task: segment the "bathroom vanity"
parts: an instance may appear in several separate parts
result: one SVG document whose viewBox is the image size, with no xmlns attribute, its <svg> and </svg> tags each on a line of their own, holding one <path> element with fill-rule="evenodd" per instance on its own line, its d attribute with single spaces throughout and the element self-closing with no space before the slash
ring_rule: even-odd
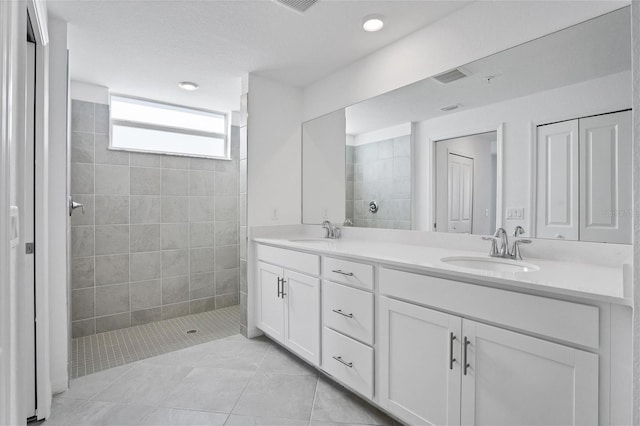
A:
<svg viewBox="0 0 640 426">
<path fill-rule="evenodd" d="M 545 259 L 528 259 L 523 262 L 491 258 L 484 252 L 394 242 L 312 238 L 307 235 L 284 238 L 254 238 L 252 245 L 256 290 L 254 311 L 257 328 L 313 366 L 407 424 L 628 424 L 631 420 L 631 345 L 631 298 L 625 292 L 623 268 Z"/>
</svg>

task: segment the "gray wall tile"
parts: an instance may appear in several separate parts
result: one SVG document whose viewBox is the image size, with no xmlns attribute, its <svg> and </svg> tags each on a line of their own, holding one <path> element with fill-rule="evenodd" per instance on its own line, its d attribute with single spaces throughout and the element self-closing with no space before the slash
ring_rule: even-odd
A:
<svg viewBox="0 0 640 426">
<path fill-rule="evenodd" d="M 129 208 L 130 196 L 115 196 L 97 195 L 95 198 L 95 219 L 96 225 L 113 224 L 129 224 Z"/>
<path fill-rule="evenodd" d="M 72 310 L 72 321 L 91 318 L 95 316 L 94 311 L 94 289 L 92 286 L 91 288 L 72 290 L 72 297 L 71 304 L 76 308 Z"/>
<path fill-rule="evenodd" d="M 76 226 L 71 228 L 71 239 L 72 249 L 71 251 L 72 257 L 85 257 L 94 255 L 94 236 L 95 230 L 94 226 Z"/>
<path fill-rule="evenodd" d="M 133 167 L 148 167 L 161 168 L 161 160 L 162 156 L 158 154 L 154 154 L 142 153 L 130 152 L 130 165 Z"/>
<path fill-rule="evenodd" d="M 189 215 L 189 198 L 185 196 L 162 196 L 162 213 L 161 218 L 163 223 L 168 223 L 187 222 Z"/>
<path fill-rule="evenodd" d="M 190 299 L 192 300 L 207 297 L 212 297 L 215 293 L 215 276 L 213 272 L 206 272 L 208 273 L 190 274 Z"/>
<path fill-rule="evenodd" d="M 94 133 L 78 132 L 71 132 L 71 162 L 94 163 Z"/>
<path fill-rule="evenodd" d="M 125 313 L 119 314 L 97 318 L 96 319 L 96 333 L 101 333 L 128 327 L 131 325 L 130 316 L 130 311 Z"/>
<path fill-rule="evenodd" d="M 173 169 L 189 169 L 189 157 L 184 157 L 167 155 L 163 155 L 161 160 L 162 168 Z"/>
<path fill-rule="evenodd" d="M 131 309 L 132 311 L 136 311 L 161 306 L 162 302 L 162 289 L 161 280 L 149 280 L 151 281 L 133 282 L 130 285 Z"/>
<path fill-rule="evenodd" d="M 124 284 L 120 284 L 96 287 L 95 294 L 95 309 L 96 317 L 115 314 L 129 311 L 129 283 Z"/>
<path fill-rule="evenodd" d="M 161 177 L 161 170 L 156 168 L 131 167 L 130 175 L 131 183 L 130 190 L 132 195 L 160 195 Z"/>
<path fill-rule="evenodd" d="M 216 272 L 215 281 L 215 295 L 222 295 L 240 291 L 239 290 L 239 269 L 230 269 L 226 270 L 223 270 Z"/>
<path fill-rule="evenodd" d="M 192 170 L 200 170 L 213 171 L 215 168 L 215 160 L 213 160 L 202 158 L 189 158 L 189 168 Z"/>
<path fill-rule="evenodd" d="M 201 197 L 190 197 L 189 204 L 189 221 L 194 222 L 199 222 L 214 221 L 214 197 Z"/>
<path fill-rule="evenodd" d="M 129 165 L 129 152 L 125 151 L 109 149 L 109 136 L 107 135 L 95 134 L 95 163 L 98 164 L 123 165 Z"/>
<path fill-rule="evenodd" d="M 131 254 L 130 259 L 131 270 L 130 271 L 130 281 L 140 281 L 149 280 L 161 277 L 161 252 L 146 252 L 144 253 L 137 253 Z"/>
<path fill-rule="evenodd" d="M 189 173 L 189 195 L 194 196 L 214 196 L 214 173 L 209 171 L 205 171 L 191 170 Z"/>
<path fill-rule="evenodd" d="M 176 277 L 162 278 L 162 304 L 165 305 L 189 300 L 189 276 L 178 276 Z"/>
<path fill-rule="evenodd" d="M 109 133 L 110 122 L 109 111 L 109 105 L 96 103 L 94 106 L 95 110 L 95 134 L 101 134 L 108 135 Z"/>
<path fill-rule="evenodd" d="M 95 251 L 96 255 L 120 254 L 129 252 L 129 225 L 102 225 L 95 227 Z"/>
<path fill-rule="evenodd" d="M 129 255 L 124 255 L 102 256 L 96 256 L 95 261 L 95 282 L 96 286 L 120 283 L 124 283 L 129 281 Z"/>
<path fill-rule="evenodd" d="M 161 200 L 160 196 L 130 196 L 130 223 L 160 223 L 161 219 Z"/>
<path fill-rule="evenodd" d="M 238 173 L 221 172 L 217 171 L 215 173 L 215 196 L 233 196 L 238 194 Z"/>
<path fill-rule="evenodd" d="M 161 174 L 161 195 L 178 195 L 182 196 L 187 195 L 189 187 L 188 182 L 189 175 L 187 170 L 162 169 Z"/>
<path fill-rule="evenodd" d="M 141 325 L 153 322 L 160 321 L 162 318 L 162 309 L 163 308 L 159 307 L 154 308 L 131 312 L 131 326 Z"/>
<path fill-rule="evenodd" d="M 71 168 L 71 190 L 72 194 L 94 194 L 94 164 L 76 163 L 72 163 Z"/>
<path fill-rule="evenodd" d="M 71 260 L 71 274 L 72 288 L 77 289 L 89 287 L 93 287 L 95 282 L 94 276 L 95 272 L 94 264 L 95 262 L 95 257 L 86 257 L 82 258 L 76 258 Z"/>
<path fill-rule="evenodd" d="M 238 230 L 239 226 L 237 221 L 215 221 L 215 245 L 218 246 L 235 245 L 239 243 L 238 236 Z"/>
<path fill-rule="evenodd" d="M 196 300 L 192 300 L 190 303 L 190 313 L 192 314 L 204 312 L 209 311 L 215 309 L 215 299 L 212 297 L 207 298 Z"/>
<path fill-rule="evenodd" d="M 190 302 L 186 302 L 176 303 L 177 304 L 163 305 L 162 308 L 162 319 L 169 319 L 181 316 L 188 315 L 190 307 Z"/>
<path fill-rule="evenodd" d="M 227 295 L 217 296 L 215 298 L 215 309 L 218 309 L 231 306 L 238 305 L 239 303 L 239 293 L 232 293 Z"/>
<path fill-rule="evenodd" d="M 210 272 L 214 270 L 214 248 L 196 248 L 190 250 L 190 272 L 195 273 Z"/>
<path fill-rule="evenodd" d="M 188 250 L 174 250 L 170 251 L 162 251 L 162 276 L 167 277 L 183 275 L 187 275 L 189 266 L 188 257 Z"/>
<path fill-rule="evenodd" d="M 166 223 L 161 226 L 162 249 L 165 250 L 189 248 L 189 227 L 187 223 L 167 224 Z"/>
<path fill-rule="evenodd" d="M 238 220 L 238 197 L 215 197 L 215 221 L 221 221 Z"/>
<path fill-rule="evenodd" d="M 95 334 L 95 318 L 91 318 L 86 320 L 74 321 L 72 323 L 72 338 L 82 337 Z"/>
<path fill-rule="evenodd" d="M 129 167 L 124 166 L 104 165 L 95 165 L 95 180 L 96 178 L 95 193 L 98 194 L 129 195 L 130 190 L 129 185 Z"/>
<path fill-rule="evenodd" d="M 138 225 L 130 225 L 130 253 L 155 251 L 160 250 L 160 224 L 142 224 Z"/>
<path fill-rule="evenodd" d="M 71 131 L 80 131 L 93 133 L 95 128 L 94 125 L 95 119 L 94 104 L 89 102 L 74 100 L 72 100 L 71 121 Z"/>
<path fill-rule="evenodd" d="M 203 247 L 210 247 L 214 246 L 214 222 L 199 222 L 195 223 L 190 223 L 190 248 Z"/>
<path fill-rule="evenodd" d="M 218 270 L 237 268 L 239 265 L 239 258 L 238 245 L 232 246 L 217 247 L 215 251 L 215 271 L 220 271 Z"/>
</svg>

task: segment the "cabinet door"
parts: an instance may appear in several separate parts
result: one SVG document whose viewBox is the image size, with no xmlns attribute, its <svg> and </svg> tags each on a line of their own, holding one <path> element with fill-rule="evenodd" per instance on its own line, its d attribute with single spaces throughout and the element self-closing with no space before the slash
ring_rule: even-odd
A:
<svg viewBox="0 0 640 426">
<path fill-rule="evenodd" d="M 284 300 L 286 305 L 285 314 L 285 345 L 297 354 L 315 365 L 319 365 L 320 361 L 320 279 L 286 270 L 285 275 L 286 284 Z"/>
<path fill-rule="evenodd" d="M 594 354 L 463 319 L 463 336 L 469 340 L 466 350 L 467 368 L 462 377 L 462 425 L 573 425 L 598 424 L 598 357 Z"/>
<path fill-rule="evenodd" d="M 284 328 L 285 324 L 284 317 L 284 303 L 283 299 L 279 294 L 284 285 L 279 283 L 279 279 L 284 278 L 284 269 L 258 261 L 259 293 L 259 316 L 258 327 L 264 332 L 279 341 L 284 342 Z"/>
<path fill-rule="evenodd" d="M 579 120 L 580 134 L 580 241 L 588 241 L 618 243 L 631 243 L 632 231 L 632 158 L 631 111 L 615 113 L 586 118 Z"/>
<path fill-rule="evenodd" d="M 571 240 L 578 240 L 579 233 L 578 196 L 578 120 L 573 120 L 538 127 L 537 132 L 537 237 L 542 238 L 549 238 Z"/>
<path fill-rule="evenodd" d="M 384 297 L 380 297 L 380 396 L 381 404 L 392 413 L 410 424 L 429 424 L 440 425 L 459 424 L 460 420 L 461 318 Z"/>
</svg>

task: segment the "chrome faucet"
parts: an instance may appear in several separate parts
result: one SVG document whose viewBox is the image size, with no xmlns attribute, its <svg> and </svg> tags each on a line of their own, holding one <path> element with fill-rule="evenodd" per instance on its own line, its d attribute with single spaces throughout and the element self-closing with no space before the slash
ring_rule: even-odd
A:
<svg viewBox="0 0 640 426">
<path fill-rule="evenodd" d="M 517 260 L 518 259 L 522 260 L 522 256 L 520 250 L 520 244 L 529 244 L 533 241 L 526 239 L 522 239 L 518 237 L 526 231 L 521 226 L 517 226 L 514 231 L 514 240 L 511 248 L 509 247 L 508 236 L 504 228 L 498 228 L 492 237 L 482 237 L 483 240 L 493 241 L 490 251 L 489 256 L 494 257 L 504 258 Z M 500 239 L 500 248 L 498 249 L 497 240 Z"/>
<path fill-rule="evenodd" d="M 326 233 L 325 238 L 336 239 L 340 238 L 340 228 L 335 226 L 328 220 L 324 220 L 322 223 L 322 228 L 326 229 Z"/>
</svg>

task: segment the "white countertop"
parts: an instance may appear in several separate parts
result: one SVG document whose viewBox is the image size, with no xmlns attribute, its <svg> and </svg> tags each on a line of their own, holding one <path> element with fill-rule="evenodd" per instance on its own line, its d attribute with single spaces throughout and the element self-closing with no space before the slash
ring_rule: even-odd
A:
<svg viewBox="0 0 640 426">
<path fill-rule="evenodd" d="M 527 258 L 523 262 L 537 266 L 540 270 L 523 272 L 497 272 L 457 267 L 440 261 L 446 257 L 484 257 L 490 259 L 487 253 L 480 253 L 476 251 L 458 250 L 406 244 L 356 240 L 347 240 L 311 239 L 307 236 L 284 238 L 256 238 L 252 241 L 281 247 L 343 257 L 370 262 L 379 262 L 391 266 L 400 267 L 474 283 L 516 290 L 520 289 L 567 296 L 632 306 L 633 302 L 630 294 L 625 294 L 625 279 L 630 280 L 630 267 L 627 274 L 623 274 L 623 266 L 614 267 L 574 262 Z"/>
</svg>

